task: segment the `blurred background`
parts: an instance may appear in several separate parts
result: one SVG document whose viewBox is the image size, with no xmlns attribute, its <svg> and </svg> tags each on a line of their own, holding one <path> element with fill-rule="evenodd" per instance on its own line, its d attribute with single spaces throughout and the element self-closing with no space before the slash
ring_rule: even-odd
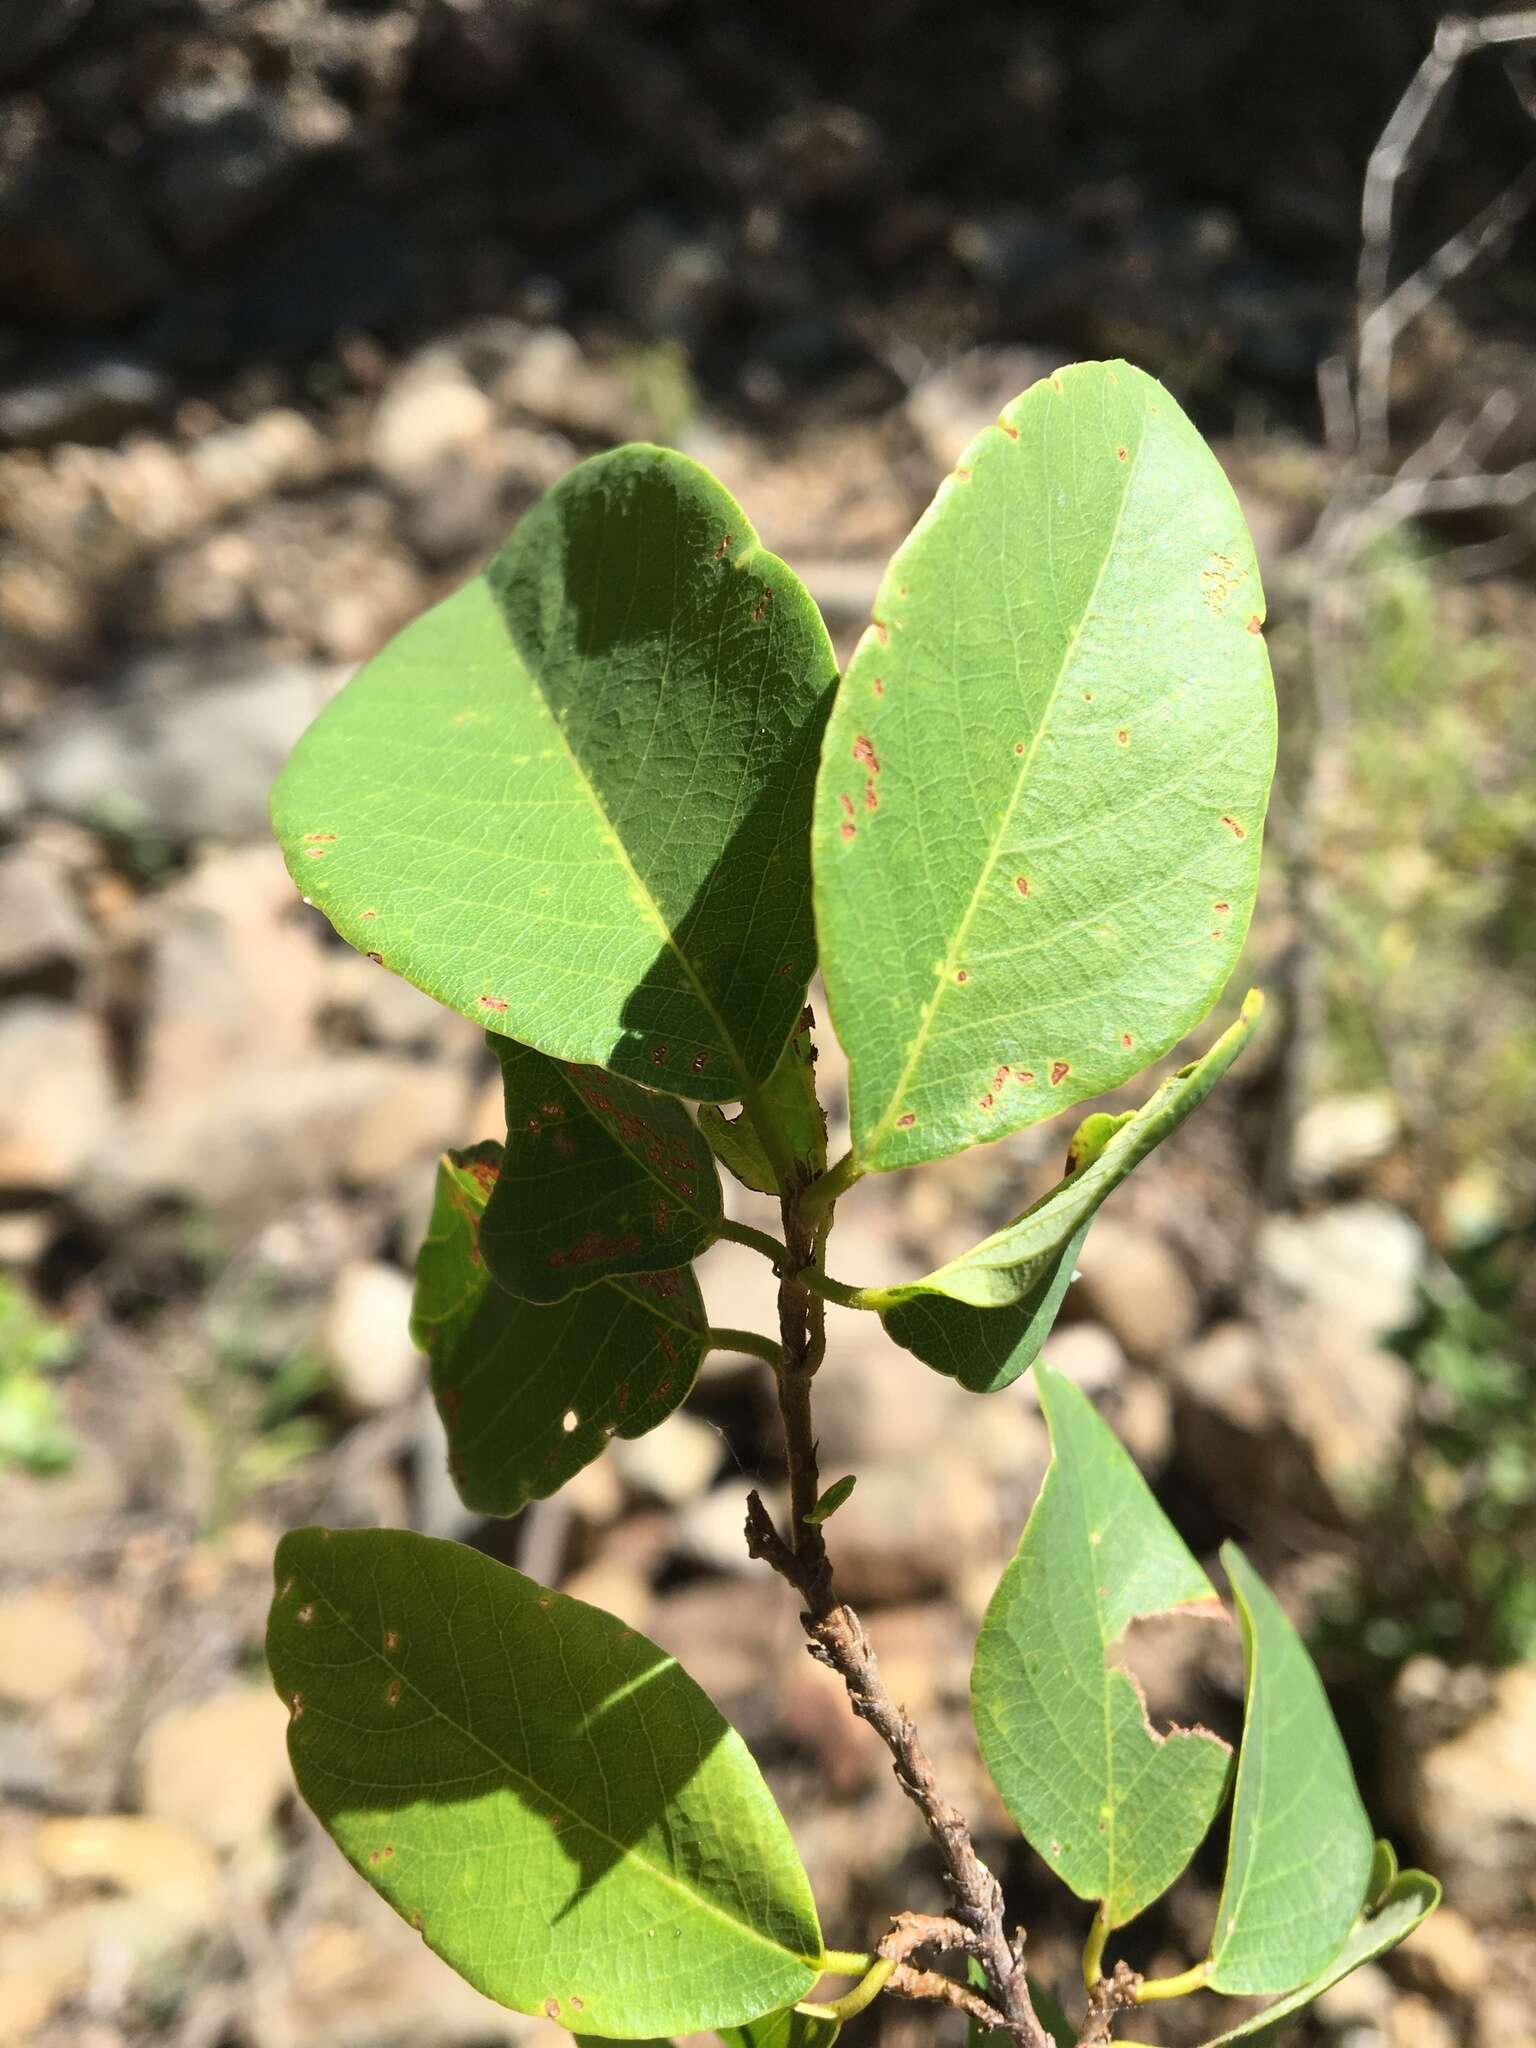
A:
<svg viewBox="0 0 1536 2048">
<path fill-rule="evenodd" d="M 1403 1952 L 1325 1997 L 1298 2038 L 1356 2048 L 1513 2048 L 1536 2039 L 1536 1038 L 1536 291 L 1529 46 L 1447 31 L 1366 181 L 1374 145 L 1435 44 L 1437 11 L 1417 0 L 1024 5 L 922 0 L 0 0 L 0 2042 L 7 2048 L 556 2048 L 563 2037 L 471 1994 L 352 1875 L 294 1802 L 259 1646 L 275 1538 L 287 1524 L 389 1522 L 468 1539 L 619 1612 L 680 1655 L 751 1741 L 793 1819 L 832 1942 L 862 1946 L 896 1907 L 940 1905 L 933 1864 L 877 1746 L 804 1651 L 786 1590 L 743 1554 L 743 1492 L 779 1476 L 764 1369 L 714 1356 L 688 1409 L 511 1526 L 476 1527 L 456 1503 L 405 1315 L 437 1150 L 502 1131 L 479 1033 L 341 947 L 299 902 L 265 833 L 265 791 L 288 746 L 351 667 L 475 566 L 537 494 L 588 451 L 641 435 L 682 446 L 715 468 L 851 645 L 883 564 L 969 436 L 1033 378 L 1074 357 L 1124 353 L 1165 379 L 1212 438 L 1244 501 L 1268 584 L 1284 752 L 1249 972 L 1274 998 L 1263 1043 L 1097 1223 L 1051 1357 L 1097 1398 L 1202 1556 L 1233 1534 L 1270 1575 L 1322 1661 L 1378 1825 L 1447 1880 L 1449 1905 Z M 832 1535 L 842 1584 L 1033 1933 L 1032 1966 L 1069 1984 L 1087 1915 L 1043 1883 L 982 1780 L 965 1707 L 971 1636 L 1038 1484 L 1047 1448 L 1026 1384 L 981 1403 L 885 1346 L 873 1319 L 837 1311 L 820 1403 L 824 1470 L 862 1476 Z M 1055 1126 L 949 1164 L 865 1184 L 843 1205 L 837 1271 L 861 1282 L 914 1273 L 973 1242 L 1057 1174 Z M 1158 1715 L 1237 1725 L 1242 1661 L 1231 1631 L 1141 1628 L 1131 1652 Z M 1219 1843 L 1122 1947 L 1162 1971 L 1202 1953 L 1220 1875 Z M 714 1321 L 763 1327 L 768 1268 L 730 1245 L 705 1262 Z M 857 2026 L 904 2048 L 952 2036 L 951 2015 L 884 2002 Z M 1121 2030 L 1178 2044 L 1214 2030 L 1197 2000 Z M 821 1070 L 838 1113 L 840 1056 L 824 1031 Z"/>
</svg>

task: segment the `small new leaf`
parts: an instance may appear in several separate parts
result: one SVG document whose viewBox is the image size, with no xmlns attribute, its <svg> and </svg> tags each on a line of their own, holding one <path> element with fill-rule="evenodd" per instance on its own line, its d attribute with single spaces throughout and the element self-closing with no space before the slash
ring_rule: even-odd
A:
<svg viewBox="0 0 1536 2048">
<path fill-rule="evenodd" d="M 1108 1655 L 1135 1618 L 1185 1608 L 1219 1614 L 1213 1588 L 1158 1506 L 1129 1457 L 1083 1395 L 1064 1377 L 1040 1364 L 1035 1373 L 1052 1442 L 1052 1462 L 1018 1548 L 992 1599 L 978 1640 L 972 1678 L 973 1713 L 982 1754 L 1010 1815 L 1039 1854 L 1080 1897 L 1104 1901 L 1108 1927 L 1123 1925 L 1165 1891 L 1192 1857 L 1222 1800 L 1231 1757 L 1227 1745 L 1203 1729 L 1154 1730 L 1134 1678 Z"/>
<path fill-rule="evenodd" d="M 739 2026 L 717 2029 L 727 2048 L 832 2048 L 842 2030 L 840 2021 L 786 2007 Z"/>
<path fill-rule="evenodd" d="M 1437 1907 L 1442 1893 L 1438 1881 L 1419 1870 L 1411 1869 L 1398 1873 L 1375 1908 L 1358 1920 L 1339 1952 L 1315 1978 L 1234 2027 L 1202 2044 L 1202 2048 L 1224 2048 L 1231 2042 L 1277 2041 L 1287 2021 L 1356 1969 L 1390 1951 L 1409 1936 Z"/>
<path fill-rule="evenodd" d="M 806 1010 L 775 1069 L 761 1089 L 756 1106 L 758 1121 L 746 1114 L 728 1120 L 717 1105 L 706 1105 L 699 1111 L 699 1127 L 716 1157 L 745 1185 L 763 1194 L 777 1194 L 806 1184 L 825 1168 L 827 1139 L 825 1115 L 816 1093 L 814 1073 L 815 1050 L 810 1035 L 811 1012 Z"/>
<path fill-rule="evenodd" d="M 851 1474 L 838 1479 L 822 1493 L 812 1508 L 803 1515 L 802 1519 L 807 1525 L 817 1526 L 823 1524 L 846 1502 L 853 1492 L 857 1482 L 857 1475 Z"/>
<path fill-rule="evenodd" d="M 672 1270 L 690 1263 L 716 1236 L 722 1213 L 720 1182 L 709 1148 L 682 1104 L 602 1071 L 555 1060 L 516 1041 L 490 1036 L 502 1068 L 507 1135 L 501 1171 L 480 1226 L 479 1245 L 492 1279 L 527 1302 L 553 1303 L 605 1277 Z"/>
<path fill-rule="evenodd" d="M 821 1971 L 822 1943 L 808 1881 L 783 1820 L 746 1747 L 677 1662 L 611 1615 L 555 1592 L 466 1547 L 399 1531 L 294 1531 L 279 1544 L 267 1649 L 275 1685 L 290 1710 L 289 1751 L 300 1792 L 355 1867 L 438 1955 L 494 2001 L 601 2039 L 634 2039 L 733 2025 L 805 1995 Z"/>
<path fill-rule="evenodd" d="M 601 1282 L 550 1306 L 519 1300 L 491 1282 L 477 1241 L 501 1169 L 501 1147 L 485 1144 L 440 1160 L 433 1215 L 418 1260 L 412 1318 L 412 1336 L 430 1361 L 432 1390 L 448 1436 L 450 1469 L 465 1505 L 489 1515 L 516 1515 L 530 1500 L 551 1494 L 600 1454 L 614 1434 L 635 1438 L 655 1427 L 682 1402 L 692 1385 L 708 1343 L 703 1304 L 691 1269 L 638 1274 Z"/>
<path fill-rule="evenodd" d="M 452 1008 L 543 1051 L 696 1100 L 738 1100 L 772 1071 L 798 1014 L 815 956 L 808 863 L 813 772 L 837 666 L 819 612 L 789 567 L 762 548 L 740 507 L 700 465 L 675 452 L 636 444 L 591 458 L 566 475 L 525 517 L 482 573 L 406 628 L 344 688 L 302 737 L 273 791 L 273 824 L 296 882 L 348 941 Z"/>
<path fill-rule="evenodd" d="M 1245 1722 L 1236 1775 L 1228 1862 L 1211 1951 L 1208 1981 L 1214 1990 L 1244 1994 L 1287 1991 L 1321 1971 L 1345 1943 L 1367 1899 L 1374 1855 L 1373 1837 L 1348 1757 L 1315 1666 L 1274 1597 L 1236 1547 L 1228 1542 L 1220 1553 L 1236 1598 L 1244 1637 L 1246 1672 Z"/>
<path fill-rule="evenodd" d="M 819 943 L 833 1020 L 849 1058 L 853 1158 L 862 1169 L 903 1168 L 997 1138 L 1118 1087 L 1174 1045 L 1211 1007 L 1237 961 L 1253 903 L 1275 744 L 1274 696 L 1262 631 L 1266 602 L 1237 498 L 1207 446 L 1165 389 L 1125 363 L 1086 363 L 1062 370 L 1020 396 L 969 447 L 882 577 L 873 617 L 840 685 L 820 758 L 813 845 Z"/>
</svg>

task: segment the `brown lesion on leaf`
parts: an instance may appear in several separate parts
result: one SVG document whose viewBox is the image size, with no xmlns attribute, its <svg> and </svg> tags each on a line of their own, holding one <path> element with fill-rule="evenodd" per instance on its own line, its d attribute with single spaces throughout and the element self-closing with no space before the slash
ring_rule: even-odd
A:
<svg viewBox="0 0 1536 2048">
<path fill-rule="evenodd" d="M 1128 1032 L 1122 1032 L 1120 1039 L 1120 1043 L 1123 1049 L 1130 1050 L 1133 1045 L 1133 1036 Z"/>
<path fill-rule="evenodd" d="M 708 1051 L 701 1051 L 694 1056 L 690 1066 L 694 1073 L 701 1073 L 709 1063 L 710 1055 Z"/>
<path fill-rule="evenodd" d="M 402 1694 L 402 1681 L 396 1677 L 388 1685 L 385 1692 L 385 1703 L 391 1708 L 397 1706 Z"/>
<path fill-rule="evenodd" d="M 507 1000 L 491 995 L 481 995 L 477 1000 L 480 1007 L 499 1013 L 505 1013 L 509 1006 Z"/>
<path fill-rule="evenodd" d="M 883 696 L 885 693 L 885 683 L 883 677 L 877 676 L 873 678 L 872 686 L 873 692 L 876 696 Z"/>
<path fill-rule="evenodd" d="M 957 465 L 952 473 L 953 479 L 960 482 L 969 481 L 973 473 L 968 467 Z"/>
<path fill-rule="evenodd" d="M 998 426 L 1007 437 L 1014 441 L 1018 441 L 1020 437 L 1020 430 L 1005 419 L 999 419 Z"/>
<path fill-rule="evenodd" d="M 840 828 L 842 838 L 846 841 L 852 841 L 856 835 L 856 827 L 851 823 L 845 821 Z"/>
<path fill-rule="evenodd" d="M 1261 635 L 1263 628 L 1262 618 L 1257 614 L 1253 614 L 1247 622 L 1246 629 L 1250 634 Z"/>
<path fill-rule="evenodd" d="M 772 602 L 773 592 L 769 586 L 763 585 L 760 590 L 760 594 L 751 614 L 751 620 L 755 623 L 762 619 Z"/>
<path fill-rule="evenodd" d="M 1223 814 L 1220 821 L 1239 841 L 1246 838 L 1246 830 L 1237 819 L 1229 814 Z"/>
<path fill-rule="evenodd" d="M 1124 746 L 1129 744 L 1130 735 L 1127 729 L 1122 728 L 1117 730 L 1116 737 L 1118 744 Z"/>
<path fill-rule="evenodd" d="M 324 858 L 328 850 L 325 846 L 319 845 L 304 847 L 305 858 Z"/>
<path fill-rule="evenodd" d="M 1064 388 L 1059 373 L 1052 373 L 1047 381 L 1058 394 L 1062 393 Z"/>
<path fill-rule="evenodd" d="M 1001 1092 L 1011 1073 L 1011 1068 L 1007 1065 L 1000 1065 L 994 1075 L 992 1085 L 994 1091 Z"/>
<path fill-rule="evenodd" d="M 1117 459 L 1122 463 L 1128 461 L 1128 450 L 1126 446 L 1122 444 L 1117 446 L 1115 451 Z"/>
<path fill-rule="evenodd" d="M 1026 750 L 1025 742 L 1023 740 L 1015 741 L 1013 750 L 1015 755 L 1021 757 L 1025 754 Z"/>
<path fill-rule="evenodd" d="M 1224 613 L 1237 592 L 1248 580 L 1248 570 L 1228 555 L 1221 552 L 1213 552 L 1200 574 L 1202 602 L 1217 615 Z"/>
<path fill-rule="evenodd" d="M 880 763 L 871 739 L 866 734 L 857 734 L 851 750 L 854 761 L 867 768 L 871 775 L 878 775 L 880 771 Z"/>
<path fill-rule="evenodd" d="M 956 970 L 954 976 L 955 982 L 960 985 L 965 985 L 969 980 L 969 974 L 967 969 L 961 967 Z"/>
<path fill-rule="evenodd" d="M 316 1610 L 314 1603 L 306 1603 L 297 1610 L 296 1618 L 299 1623 L 307 1626 L 313 1622 Z"/>
<path fill-rule="evenodd" d="M 1021 875 L 1014 877 L 1014 886 L 1021 897 L 1027 898 L 1031 892 L 1031 886 L 1027 877 Z"/>
<path fill-rule="evenodd" d="M 289 1696 L 290 1719 L 295 1721 L 302 1717 L 305 1707 L 302 1692 L 296 1691 Z"/>
<path fill-rule="evenodd" d="M 371 951 L 366 954 L 366 958 L 371 962 L 382 966 L 384 962 L 382 954 L 376 951 Z"/>
<path fill-rule="evenodd" d="M 560 2007 L 558 1999 L 551 1997 L 544 2001 L 543 2008 L 545 2015 L 552 2020 L 557 2020 L 559 2015 Z"/>
<path fill-rule="evenodd" d="M 397 1650 L 401 1639 L 397 1631 L 391 1629 L 385 1631 L 383 1640 L 386 1653 L 391 1653 Z"/>
<path fill-rule="evenodd" d="M 1021 1068 L 1015 1074 L 1016 1081 L 1021 1085 L 1033 1085 L 1036 1079 L 1035 1071 L 1029 1069 Z"/>
<path fill-rule="evenodd" d="M 979 1098 L 979 1106 L 982 1110 L 987 1111 L 993 1109 L 995 1097 L 989 1090 Z"/>
<path fill-rule="evenodd" d="M 1050 1071 L 1050 1081 L 1053 1086 L 1059 1085 L 1071 1072 L 1071 1063 L 1063 1060 L 1053 1062 Z"/>
<path fill-rule="evenodd" d="M 1213 909 L 1218 913 L 1226 913 L 1230 911 L 1231 906 L 1229 901 L 1221 900 L 1213 903 Z"/>
<path fill-rule="evenodd" d="M 889 646 L 890 634 L 887 624 L 879 618 L 873 618 L 871 624 L 871 630 L 881 646 Z"/>
<path fill-rule="evenodd" d="M 896 1119 L 897 1128 L 911 1128 L 916 1122 L 915 1114 L 909 1111 L 904 1113 Z"/>
<path fill-rule="evenodd" d="M 364 920 L 373 920 L 377 918 L 378 914 L 376 909 L 369 908 L 360 913 L 360 917 Z"/>
<path fill-rule="evenodd" d="M 722 560 L 728 552 L 733 543 L 734 537 L 732 533 L 727 532 L 713 552 L 713 558 L 717 561 Z"/>
<path fill-rule="evenodd" d="M 873 811 L 878 808 L 879 800 L 874 780 L 871 779 L 866 781 L 864 795 L 866 810 Z"/>
</svg>

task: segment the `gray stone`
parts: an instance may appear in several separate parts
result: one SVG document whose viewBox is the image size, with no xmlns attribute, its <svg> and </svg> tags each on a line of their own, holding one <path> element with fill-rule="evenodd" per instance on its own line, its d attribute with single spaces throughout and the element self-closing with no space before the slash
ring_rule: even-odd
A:
<svg viewBox="0 0 1536 2048">
<path fill-rule="evenodd" d="M 103 1141 L 113 1110 L 113 1085 L 104 1034 L 96 1020 L 73 1005 L 29 997 L 0 1008 L 0 1190 L 59 1190 L 69 1188 Z"/>
<path fill-rule="evenodd" d="M 337 1278 L 316 1338 L 317 1349 L 344 1404 L 358 1416 L 386 1412 L 415 1395 L 421 1383 L 424 1366 L 409 1333 L 412 1281 L 397 1268 L 379 1261 L 359 1261 L 345 1267 Z"/>
<path fill-rule="evenodd" d="M 10 385 L 0 393 L 0 443 L 40 447 L 63 441 L 104 444 L 129 425 L 161 410 L 169 401 L 172 388 L 168 378 L 148 364 L 131 357 L 105 350 L 72 366 L 67 361 L 47 374 Z"/>
<path fill-rule="evenodd" d="M 58 967 L 76 968 L 92 948 L 93 934 L 66 879 L 55 864 L 34 848 L 21 846 L 0 857 L 0 980 Z"/>
<path fill-rule="evenodd" d="M 719 1469 L 724 1445 L 718 1431 L 696 1417 L 678 1410 L 651 1432 L 632 1440 L 614 1438 L 609 1455 L 626 1488 L 638 1498 L 678 1507 L 705 1494 Z"/>
<path fill-rule="evenodd" d="M 1292 1167 L 1297 1184 L 1308 1191 L 1350 1181 L 1394 1150 L 1401 1133 L 1401 1120 L 1396 1102 L 1389 1090 L 1327 1097 L 1311 1105 L 1298 1120 L 1293 1142 Z"/>
<path fill-rule="evenodd" d="M 1442 1877 L 1459 1910 L 1476 1919 L 1502 1920 L 1536 1906 L 1536 1664 L 1523 1663 L 1495 1675 L 1490 1707 L 1461 1731 L 1425 1752 L 1410 1755 L 1401 1804 L 1426 1852 L 1429 1867 Z"/>
<path fill-rule="evenodd" d="M 1113 1334 L 1130 1358 L 1140 1363 L 1157 1363 L 1192 1335 L 1199 1318 L 1198 1297 L 1182 1263 L 1160 1234 L 1108 1215 L 1097 1218 L 1080 1256 L 1082 1306 Z"/>
<path fill-rule="evenodd" d="M 1258 1241 L 1258 1257 L 1266 1281 L 1280 1300 L 1305 1301 L 1362 1336 L 1381 1338 L 1410 1326 L 1418 1310 L 1418 1283 L 1424 1260 L 1424 1239 L 1415 1224 L 1398 1210 L 1380 1202 L 1361 1201 L 1329 1208 L 1309 1216 L 1273 1216 L 1264 1223 Z"/>
<path fill-rule="evenodd" d="M 131 833 L 145 832 L 178 843 L 201 839 L 232 841 L 267 837 L 269 789 L 289 750 L 341 679 L 331 668 L 297 663 L 274 664 L 264 656 L 248 655 L 226 662 L 223 674 L 201 686 L 185 661 L 145 663 L 129 676 L 124 700 L 113 708 L 60 717 L 21 751 L 17 767 L 33 805 Z"/>
</svg>

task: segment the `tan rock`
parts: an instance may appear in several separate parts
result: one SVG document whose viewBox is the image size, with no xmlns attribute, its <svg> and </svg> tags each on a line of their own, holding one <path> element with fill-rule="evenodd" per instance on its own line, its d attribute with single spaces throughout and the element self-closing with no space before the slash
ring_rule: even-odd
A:
<svg viewBox="0 0 1536 2048">
<path fill-rule="evenodd" d="M 152 1908 L 152 1916 L 144 1922 L 147 1935 L 166 1944 L 215 1922 L 223 1912 L 217 1863 L 208 1844 L 183 1825 L 136 1815 L 113 1814 L 47 1820 L 38 1829 L 37 1852 L 41 1865 L 61 1886 L 101 1888 Z"/>
<path fill-rule="evenodd" d="M 1470 2002 L 1489 1980 L 1489 1956 L 1470 1919 L 1450 1905 L 1442 1904 L 1401 1946 L 1397 1953 L 1402 1969 L 1420 1989 L 1442 1993 Z"/>
<path fill-rule="evenodd" d="M 0 1188 L 54 1190 L 68 1188 L 102 1135 L 113 1108 L 113 1087 L 104 1035 L 96 1020 L 70 1004 L 35 997 L 11 1003 L 0 1012 Z"/>
<path fill-rule="evenodd" d="M 254 1683 L 237 1685 L 161 1716 L 150 1728 L 139 1753 L 140 1803 L 149 1818 L 188 1829 L 219 1850 L 235 1852 L 251 1844 L 268 1824 L 291 1786 L 285 1736 L 287 1715 L 269 1686 Z"/>
<path fill-rule="evenodd" d="M 101 1662 L 102 1646 L 71 1592 L 61 1587 L 41 1587 L 12 1596 L 0 1603 L 0 1700 L 24 1707 L 38 1708 L 80 1689 L 92 1677 Z"/>
<path fill-rule="evenodd" d="M 1190 1338 L 1198 1322 L 1199 1299 L 1183 1265 L 1162 1236 L 1139 1225 L 1101 1216 L 1095 1223 L 1081 1256 L 1083 1305 L 1116 1337 L 1126 1353 L 1137 1362 L 1156 1363 Z"/>
<path fill-rule="evenodd" d="M 317 1348 L 344 1403 L 357 1415 L 382 1413 L 413 1397 L 423 1381 L 423 1362 L 410 1336 L 411 1281 L 400 1269 L 380 1261 L 352 1261 L 338 1275 L 317 1336 Z"/>
<path fill-rule="evenodd" d="M 1441 1876 L 1461 1912 L 1503 1920 L 1536 1904 L 1536 1663 L 1526 1663 L 1496 1674 L 1491 1706 L 1453 1737 L 1412 1758 L 1405 1804 L 1425 1842 L 1428 1866 Z"/>
<path fill-rule="evenodd" d="M 1398 1999 L 1392 2010 L 1387 2037 L 1392 2048 L 1461 2048 L 1461 2032 L 1426 1998 L 1412 1993 Z"/>
</svg>

